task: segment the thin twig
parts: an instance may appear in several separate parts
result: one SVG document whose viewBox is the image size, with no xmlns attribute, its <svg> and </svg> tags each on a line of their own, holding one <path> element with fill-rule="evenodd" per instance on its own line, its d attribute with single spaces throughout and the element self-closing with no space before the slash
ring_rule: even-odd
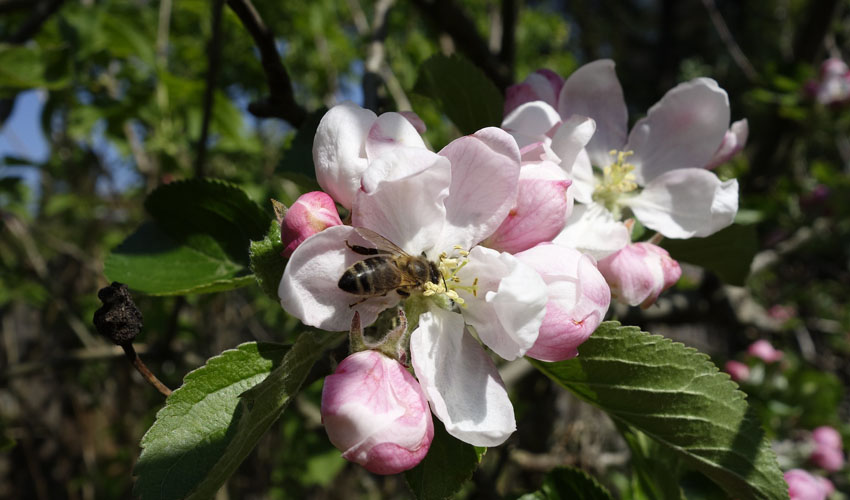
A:
<svg viewBox="0 0 850 500">
<path fill-rule="evenodd" d="M 750 61 L 735 40 L 722 15 L 717 8 L 714 0 L 703 0 L 703 3 L 718 34 L 732 58 L 750 82 L 754 82 L 759 80 L 759 75 Z"/>
<path fill-rule="evenodd" d="M 490 51 L 487 43 L 480 35 L 474 23 L 460 8 L 453 0 L 414 0 L 413 2 L 423 14 L 430 18 L 436 27 L 446 32 L 460 51 L 481 68 L 490 79 L 503 91 L 514 82 L 509 68 L 504 64 Z"/>
<path fill-rule="evenodd" d="M 51 1 L 40 2 L 35 4 L 32 9 L 32 15 L 22 23 L 20 28 L 11 35 L 5 42 L 15 44 L 21 44 L 25 42 L 35 35 L 50 16 L 58 10 L 64 0 L 49 0 Z"/>
<path fill-rule="evenodd" d="M 300 126 L 306 118 L 306 110 L 295 101 L 291 80 L 280 59 L 275 43 L 275 37 L 268 29 L 254 7 L 249 0 L 226 0 L 229 6 L 239 18 L 243 25 L 252 37 L 260 53 L 261 61 L 266 77 L 270 93 L 270 97 L 260 102 L 251 103 L 248 108 L 249 112 L 259 117 L 276 117 L 287 121 L 295 127 Z"/>
<path fill-rule="evenodd" d="M 210 39 L 207 44 L 208 62 L 205 90 L 203 102 L 203 117 L 200 135 L 197 146 L 197 152 L 195 164 L 195 177 L 204 177 L 209 128 L 213 109 L 216 82 L 220 64 L 221 22 L 224 0 L 215 0 L 212 4 L 212 29 Z"/>
<path fill-rule="evenodd" d="M 172 391 L 166 386 L 152 373 L 138 356 L 132 344 L 121 345 L 124 350 L 126 356 L 132 363 L 137 370 L 145 379 L 149 383 L 157 389 L 162 394 L 166 397 L 171 395 Z"/>
<path fill-rule="evenodd" d="M 515 34 L 518 17 L 518 6 L 516 0 L 502 0 L 501 5 L 501 41 L 498 56 L 499 60 L 505 65 L 509 73 L 512 74 L 515 62 L 516 49 Z"/>
</svg>

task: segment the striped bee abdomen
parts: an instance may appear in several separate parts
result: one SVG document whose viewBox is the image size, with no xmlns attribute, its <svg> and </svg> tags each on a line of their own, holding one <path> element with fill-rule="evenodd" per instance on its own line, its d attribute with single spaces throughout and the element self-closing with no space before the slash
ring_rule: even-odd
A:
<svg viewBox="0 0 850 500">
<path fill-rule="evenodd" d="M 338 281 L 338 287 L 344 291 L 357 295 L 383 295 L 397 288 L 401 281 L 400 271 L 391 256 L 379 255 L 356 262 L 345 271 Z"/>
</svg>

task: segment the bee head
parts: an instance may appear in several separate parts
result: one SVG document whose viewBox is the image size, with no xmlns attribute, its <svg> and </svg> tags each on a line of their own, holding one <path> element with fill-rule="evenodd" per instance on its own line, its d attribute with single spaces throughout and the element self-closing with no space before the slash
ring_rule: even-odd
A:
<svg viewBox="0 0 850 500">
<path fill-rule="evenodd" d="M 435 263 L 429 261 L 429 281 L 434 284 L 439 284 L 442 279 L 445 287 L 445 281 L 438 267 Z"/>
</svg>

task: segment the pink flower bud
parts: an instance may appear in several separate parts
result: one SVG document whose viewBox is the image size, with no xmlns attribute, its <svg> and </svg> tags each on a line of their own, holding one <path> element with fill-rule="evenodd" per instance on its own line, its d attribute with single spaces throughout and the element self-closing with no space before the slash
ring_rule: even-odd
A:
<svg viewBox="0 0 850 500">
<path fill-rule="evenodd" d="M 396 474 L 416 466 L 427 454 L 435 431 L 428 403 L 418 382 L 400 363 L 376 351 L 366 350 L 350 355 L 341 362 L 334 374 L 326 377 L 322 394 L 322 419 L 331 442 L 343 452 L 343 458 L 361 465 L 371 472 L 379 474 Z"/>
<path fill-rule="evenodd" d="M 535 344 L 526 352 L 527 356 L 544 361 L 559 361 L 576 357 L 578 346 L 588 338 L 601 322 L 610 304 L 610 290 L 605 280 L 597 269 L 593 259 L 574 249 L 552 244 L 541 244 L 515 255 L 519 260 L 535 269 L 543 279 L 547 286 L 548 298 L 545 315 Z"/>
<path fill-rule="evenodd" d="M 828 486 L 817 478 L 806 471 L 801 469 L 792 469 L 784 473 L 784 478 L 788 486 L 790 500 L 825 500 L 829 492 Z"/>
<path fill-rule="evenodd" d="M 830 448 L 841 450 L 843 446 L 843 441 L 839 432 L 831 426 L 822 426 L 815 428 L 812 432 L 812 439 L 817 445 Z"/>
<path fill-rule="evenodd" d="M 549 242 L 562 230 L 572 210 L 573 200 L 567 191 L 572 181 L 566 179 L 564 173 L 556 164 L 549 162 L 542 162 L 535 165 L 527 165 L 522 168 L 519 181 L 519 186 L 516 203 L 499 227 L 487 240 L 484 245 L 504 252 L 515 253 L 531 248 L 540 243 Z"/>
<path fill-rule="evenodd" d="M 654 304 L 661 292 L 675 284 L 681 276 L 681 269 L 678 263 L 670 257 L 668 252 L 662 248 L 650 243 L 640 242 L 630 244 L 617 252 L 599 261 L 599 269 L 611 288 L 612 296 L 618 300 L 633 306 L 638 305 L 645 309 Z"/>
<path fill-rule="evenodd" d="M 829 426 L 822 426 L 813 430 L 812 435 L 812 440 L 815 446 L 810 458 L 813 463 L 824 470 L 832 472 L 840 470 L 844 467 L 844 458 L 842 450 L 843 445 L 841 435 L 833 428 Z"/>
<path fill-rule="evenodd" d="M 283 257 L 290 257 L 296 248 L 307 238 L 331 226 L 341 225 L 342 223 L 332 198 L 324 192 L 316 191 L 301 195 L 286 212 L 281 224 L 281 240 L 285 247 L 282 253 Z"/>
<path fill-rule="evenodd" d="M 746 381 L 750 375 L 750 371 L 747 365 L 743 363 L 733 360 L 731 360 L 726 362 L 724 369 L 731 377 L 733 381 L 739 382 Z"/>
<path fill-rule="evenodd" d="M 766 363 L 772 363 L 780 360 L 784 357 L 782 351 L 777 350 L 766 340 L 762 339 L 755 342 L 749 346 L 747 351 L 749 355 L 760 359 Z"/>
<path fill-rule="evenodd" d="M 547 69 L 540 69 L 528 75 L 524 81 L 518 84 L 513 85 L 507 88 L 504 109 L 504 116 L 506 116 L 512 111 L 522 104 L 533 101 L 543 101 L 557 109 L 557 104 L 559 95 L 564 83 L 564 79 L 554 72 Z"/>
</svg>

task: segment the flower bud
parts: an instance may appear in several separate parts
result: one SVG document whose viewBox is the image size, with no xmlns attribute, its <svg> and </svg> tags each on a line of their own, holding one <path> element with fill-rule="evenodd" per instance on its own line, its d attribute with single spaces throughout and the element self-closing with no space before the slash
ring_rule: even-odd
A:
<svg viewBox="0 0 850 500">
<path fill-rule="evenodd" d="M 784 357 L 782 351 L 777 350 L 766 340 L 762 339 L 755 342 L 749 346 L 747 351 L 749 355 L 760 359 L 766 363 L 772 363 L 780 360 Z"/>
<path fill-rule="evenodd" d="M 628 245 L 617 252 L 599 261 L 599 269 L 611 288 L 612 296 L 618 300 L 633 306 L 639 305 L 644 309 L 654 304 L 661 292 L 675 284 L 681 276 L 681 269 L 678 263 L 670 257 L 668 252 L 662 248 L 650 243 L 639 242 Z"/>
<path fill-rule="evenodd" d="M 812 440 L 814 443 L 814 449 L 810 457 L 811 462 L 825 470 L 831 472 L 841 470 L 844 466 L 844 458 L 842 450 L 843 447 L 842 438 L 838 431 L 829 426 L 822 426 L 813 430 L 812 435 Z"/>
<path fill-rule="evenodd" d="M 416 466 L 426 455 L 434 435 L 433 421 L 427 401 L 417 380 L 398 362 L 376 351 L 366 350 L 350 355 L 340 363 L 334 374 L 326 377 L 322 394 L 322 419 L 330 440 L 342 453 L 343 458 L 361 465 L 371 472 L 379 474 L 396 474 Z"/>
<path fill-rule="evenodd" d="M 724 367 L 724 371 L 730 374 L 732 380 L 739 382 L 745 381 L 749 378 L 750 374 L 749 367 L 745 364 L 735 360 L 727 361 Z"/>
<path fill-rule="evenodd" d="M 544 361 L 559 361 L 572 358 L 578 354 L 577 349 L 592 333 L 601 322 L 610 304 L 610 290 L 605 280 L 596 267 L 593 259 L 574 249 L 552 244 L 543 244 L 516 254 L 517 259 L 535 269 L 543 279 L 547 286 L 548 298 L 545 315 L 535 344 L 526 352 L 527 356 Z"/>
<path fill-rule="evenodd" d="M 825 500 L 829 492 L 829 487 L 818 478 L 814 476 L 802 469 L 792 469 L 784 473 L 784 478 L 788 486 L 790 500 Z"/>
<path fill-rule="evenodd" d="M 341 225 L 342 223 L 332 198 L 326 193 L 319 191 L 302 194 L 286 212 L 281 223 L 281 243 L 286 246 L 281 254 L 285 257 L 290 257 L 296 248 L 307 238 L 331 226 Z"/>
</svg>

